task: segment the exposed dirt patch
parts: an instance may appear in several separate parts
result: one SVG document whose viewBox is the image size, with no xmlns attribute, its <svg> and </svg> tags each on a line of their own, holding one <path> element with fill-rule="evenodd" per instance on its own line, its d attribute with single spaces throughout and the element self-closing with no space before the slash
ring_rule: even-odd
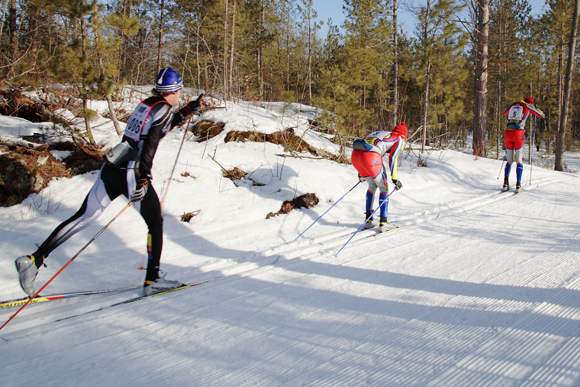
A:
<svg viewBox="0 0 580 387">
<path fill-rule="evenodd" d="M 282 214 L 286 214 L 295 208 L 310 208 L 318 204 L 319 200 L 314 193 L 308 193 L 295 198 L 290 201 L 284 201 L 282 205 L 280 210 L 276 213 L 270 212 L 266 217 L 266 219 Z"/>
<path fill-rule="evenodd" d="M 293 129 L 288 129 L 283 131 L 279 131 L 271 134 L 266 134 L 254 131 L 230 131 L 226 136 L 224 142 L 236 141 L 241 142 L 251 141 L 256 142 L 269 142 L 278 145 L 282 145 L 287 152 L 307 152 L 313 155 L 319 155 L 318 149 L 312 147 L 301 138 L 295 135 Z"/>
<path fill-rule="evenodd" d="M 306 152 L 319 157 L 342 163 L 348 163 L 349 161 L 341 157 L 311 146 L 300 137 L 294 134 L 294 130 L 290 128 L 283 131 L 279 131 L 271 134 L 266 134 L 254 131 L 230 131 L 226 136 L 224 142 L 228 142 L 232 141 L 243 142 L 251 141 L 256 142 L 268 142 L 285 147 L 284 151 L 292 153 L 297 153 Z"/>
<path fill-rule="evenodd" d="M 98 146 L 85 145 L 78 143 L 57 143 L 59 144 L 50 145 L 48 150 L 63 150 L 70 151 L 73 153 L 62 161 L 63 163 L 71 175 L 73 176 L 100 169 L 104 161 L 102 156 L 106 153 L 102 150 L 102 146 Z"/>
<path fill-rule="evenodd" d="M 8 207 L 19 203 L 32 193 L 37 193 L 47 186 L 51 179 L 55 177 L 69 177 L 99 169 L 103 163 L 102 157 L 103 153 L 100 148 L 71 143 L 61 143 L 48 146 L 42 146 L 35 149 L 30 149 L 22 147 L 10 147 L 10 152 L 0 155 L 0 206 Z M 73 152 L 62 163 L 50 153 L 51 150 L 63 150 Z"/>
<path fill-rule="evenodd" d="M 36 151 L 21 147 L 10 153 L 0 155 L 0 205 L 6 207 L 20 203 L 31 193 L 37 193 L 44 188 L 53 177 L 72 177 L 66 168 L 46 150 L 42 151 Z"/>
<path fill-rule="evenodd" d="M 32 122 L 39 122 L 50 121 L 55 110 L 63 108 L 71 111 L 75 116 L 79 114 L 82 109 L 82 104 L 77 98 L 73 98 L 70 91 L 61 90 L 59 95 L 53 95 L 48 101 L 35 101 L 24 95 L 20 89 L 14 89 L 3 86 L 0 90 L 0 114 L 8 116 L 13 116 L 26 119 Z"/>
<path fill-rule="evenodd" d="M 221 122 L 216 123 L 208 120 L 202 120 L 194 125 L 191 130 L 193 134 L 200 137 L 195 142 L 200 142 L 206 141 L 216 136 L 221 133 L 224 129 L 226 123 L 219 123 Z"/>
</svg>

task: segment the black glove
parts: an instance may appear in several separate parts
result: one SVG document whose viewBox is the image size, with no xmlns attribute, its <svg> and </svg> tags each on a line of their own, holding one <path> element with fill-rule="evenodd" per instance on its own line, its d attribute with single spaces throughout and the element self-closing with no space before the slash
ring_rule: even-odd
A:
<svg viewBox="0 0 580 387">
<path fill-rule="evenodd" d="M 394 184 L 396 189 L 398 190 L 402 188 L 402 184 L 399 180 L 395 179 L 392 180 Z"/>
<path fill-rule="evenodd" d="M 136 187 L 132 194 L 130 196 L 130 200 L 133 202 L 137 202 L 142 201 L 145 196 L 147 192 L 149 184 L 150 184 L 149 179 L 145 178 L 142 178 L 137 181 Z"/>
<path fill-rule="evenodd" d="M 360 182 L 364 182 L 365 181 L 363 177 L 362 178 L 359 172 L 358 177 L 358 178 Z"/>
<path fill-rule="evenodd" d="M 188 116 L 197 112 L 199 108 L 201 100 L 204 94 L 203 93 L 199 95 L 197 99 L 192 101 L 189 103 L 179 111 L 183 116 L 184 117 L 188 117 Z"/>
</svg>

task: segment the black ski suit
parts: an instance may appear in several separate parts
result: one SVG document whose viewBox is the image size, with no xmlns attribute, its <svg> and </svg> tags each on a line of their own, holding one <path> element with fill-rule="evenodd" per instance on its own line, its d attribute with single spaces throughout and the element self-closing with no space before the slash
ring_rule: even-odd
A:
<svg viewBox="0 0 580 387">
<path fill-rule="evenodd" d="M 128 121 L 122 142 L 127 142 L 134 148 L 138 148 L 139 156 L 134 160 L 124 162 L 115 167 L 107 163 L 102 166 L 98 178 L 85 199 L 80 209 L 70 218 L 59 225 L 43 243 L 33 255 L 36 266 L 40 267 L 47 256 L 55 249 L 75 234 L 92 224 L 111 202 L 119 196 L 123 195 L 128 198 L 135 189 L 137 181 L 142 178 L 151 179 L 151 171 L 154 157 L 160 140 L 174 127 L 182 125 L 186 120 L 182 111 L 174 115 L 171 107 L 163 97 L 150 97 L 139 104 Z M 148 261 L 145 281 L 153 281 L 159 277 L 159 267 L 163 241 L 163 221 L 159 198 L 152 185 L 150 185 L 142 201 L 134 203 L 134 207 L 138 210 L 148 226 L 148 237 L 147 241 Z"/>
</svg>

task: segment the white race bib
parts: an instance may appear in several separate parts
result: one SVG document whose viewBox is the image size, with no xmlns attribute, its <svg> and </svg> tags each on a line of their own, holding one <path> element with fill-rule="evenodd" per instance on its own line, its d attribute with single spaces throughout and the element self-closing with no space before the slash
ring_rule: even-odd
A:
<svg viewBox="0 0 580 387">
<path fill-rule="evenodd" d="M 135 110 L 131 116 L 127 124 L 124 134 L 124 136 L 133 140 L 136 142 L 140 141 L 141 132 L 145 121 L 151 108 L 151 107 L 145 104 L 141 103 Z"/>
<path fill-rule="evenodd" d="M 517 121 L 521 121 L 523 118 L 523 113 L 524 111 L 523 106 L 519 105 L 514 105 L 512 106 L 511 106 L 509 111 L 508 114 L 508 119 L 510 120 Z"/>
</svg>

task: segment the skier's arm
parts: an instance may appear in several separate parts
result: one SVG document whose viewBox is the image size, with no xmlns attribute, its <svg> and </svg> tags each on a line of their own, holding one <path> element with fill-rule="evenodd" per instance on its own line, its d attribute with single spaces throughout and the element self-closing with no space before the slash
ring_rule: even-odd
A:
<svg viewBox="0 0 580 387">
<path fill-rule="evenodd" d="M 137 179 L 142 178 L 151 178 L 151 172 L 153 161 L 159 142 L 165 134 L 163 130 L 169 124 L 169 120 L 173 119 L 173 115 L 169 106 L 170 105 L 163 105 L 156 113 L 153 118 L 154 120 L 143 143 L 141 154 Z"/>
<path fill-rule="evenodd" d="M 203 93 L 198 96 L 198 98 L 190 102 L 176 113 L 172 121 L 171 126 L 171 130 L 176 126 L 180 126 L 184 124 L 188 117 L 193 114 L 197 113 L 201 102 L 201 98 L 205 95 Z"/>
<path fill-rule="evenodd" d="M 404 141 L 401 137 L 399 137 L 397 142 L 394 147 L 390 153 L 389 160 L 390 171 L 392 180 L 398 180 L 397 171 L 398 161 L 398 157 L 399 153 L 403 150 L 405 142 Z"/>
<path fill-rule="evenodd" d="M 531 113 L 540 118 L 545 118 L 545 115 L 541 110 L 534 106 L 529 104 L 527 104 L 530 113 Z"/>
</svg>

